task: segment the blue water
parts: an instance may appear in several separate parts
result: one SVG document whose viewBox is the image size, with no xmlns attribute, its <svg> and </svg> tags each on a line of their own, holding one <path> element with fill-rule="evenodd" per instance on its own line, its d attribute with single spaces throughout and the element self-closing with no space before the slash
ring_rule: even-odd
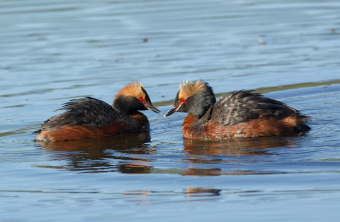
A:
<svg viewBox="0 0 340 222">
<path fill-rule="evenodd" d="M 199 221 L 338 221 L 338 204 L 340 200 L 340 113 L 340 53 L 340 1 L 334 1 L 195 1 L 64 1 L 52 2 L 44 0 L 21 1 L 11 0 L 0 3 L 0 139 L 0 221 Z M 101 139 L 43 144 L 35 142 L 33 133 L 47 119 L 61 111 L 53 112 L 70 99 L 91 96 L 111 103 L 115 94 L 126 84 L 135 80 L 141 81 L 156 106 L 164 113 L 169 109 L 178 90 L 178 83 L 188 79 L 203 79 L 211 85 L 218 97 L 233 90 L 254 89 L 268 97 L 282 101 L 311 117 L 311 132 L 299 137 L 275 137 L 218 141 L 199 141 L 182 138 L 181 127 L 185 113 L 177 113 L 167 118 L 149 111 L 145 112 L 151 123 L 151 134 L 131 134 Z"/>
</svg>

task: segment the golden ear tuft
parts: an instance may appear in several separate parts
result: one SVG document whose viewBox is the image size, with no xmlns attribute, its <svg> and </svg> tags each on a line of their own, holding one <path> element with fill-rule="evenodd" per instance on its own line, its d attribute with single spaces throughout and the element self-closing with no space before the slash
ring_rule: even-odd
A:
<svg viewBox="0 0 340 222">
<path fill-rule="evenodd" d="M 201 90 L 203 90 L 206 86 L 202 80 L 193 81 L 189 80 L 187 80 L 182 83 L 179 84 L 179 99 L 183 99 L 182 98 L 186 99 L 194 95 Z"/>
<path fill-rule="evenodd" d="M 116 94 L 115 98 L 121 95 L 128 96 L 136 97 L 137 99 L 141 98 L 145 99 L 145 95 L 142 89 L 143 86 L 141 82 L 132 82 L 124 87 Z"/>
</svg>

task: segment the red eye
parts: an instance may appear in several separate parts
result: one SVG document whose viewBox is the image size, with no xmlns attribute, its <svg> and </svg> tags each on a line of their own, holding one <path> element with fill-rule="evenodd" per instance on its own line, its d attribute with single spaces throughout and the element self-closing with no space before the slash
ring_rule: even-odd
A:
<svg viewBox="0 0 340 222">
<path fill-rule="evenodd" d="M 182 103 L 186 101 L 185 100 L 183 97 L 181 100 Z"/>
<path fill-rule="evenodd" d="M 143 102 L 143 98 L 139 98 L 140 101 Z"/>
</svg>

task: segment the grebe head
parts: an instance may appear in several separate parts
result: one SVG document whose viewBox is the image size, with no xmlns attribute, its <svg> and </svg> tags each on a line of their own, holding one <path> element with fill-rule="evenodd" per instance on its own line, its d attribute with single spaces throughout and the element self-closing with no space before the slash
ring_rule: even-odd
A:
<svg viewBox="0 0 340 222">
<path fill-rule="evenodd" d="M 200 118 L 204 115 L 209 108 L 216 103 L 216 99 L 212 89 L 207 83 L 201 80 L 196 81 L 187 81 L 179 84 L 179 90 L 174 101 L 173 106 L 165 115 L 164 117 L 169 116 L 175 112 L 184 112 L 192 114 L 196 117 Z"/>
<path fill-rule="evenodd" d="M 133 82 L 129 84 L 128 84 L 117 93 L 114 99 L 112 107 L 119 112 L 123 114 L 130 114 L 135 112 L 138 110 L 150 110 L 157 113 L 161 113 L 157 108 L 153 106 L 149 96 L 143 87 L 143 85 L 139 82 Z"/>
</svg>

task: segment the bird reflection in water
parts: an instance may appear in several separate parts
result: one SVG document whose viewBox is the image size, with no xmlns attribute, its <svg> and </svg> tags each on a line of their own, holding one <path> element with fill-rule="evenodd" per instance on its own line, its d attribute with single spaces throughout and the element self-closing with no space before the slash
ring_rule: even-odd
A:
<svg viewBox="0 0 340 222">
<path fill-rule="evenodd" d="M 278 155 L 277 150 L 295 147 L 297 141 L 292 137 L 273 137 L 251 138 L 245 138 L 215 141 L 209 141 L 183 138 L 183 152 L 181 157 L 172 161 L 187 163 L 187 166 L 171 168 L 161 168 L 153 166 L 161 156 L 157 155 L 155 152 L 157 148 L 150 145 L 150 135 L 147 131 L 146 133 L 134 133 L 98 139 L 93 139 L 73 141 L 47 142 L 39 142 L 43 150 L 50 156 L 52 160 L 63 161 L 61 166 L 39 166 L 41 167 L 58 168 L 75 171 L 80 171 L 93 173 L 102 172 L 117 172 L 129 174 L 147 174 L 151 173 L 162 174 L 174 174 L 186 176 L 210 176 L 233 175 L 268 174 L 273 172 L 249 170 L 238 170 L 233 166 L 237 166 L 241 161 L 250 161 L 243 159 L 239 159 L 239 156 L 246 155 L 251 155 L 255 156 L 264 155 Z M 65 159 L 68 164 L 64 164 Z"/>
<path fill-rule="evenodd" d="M 179 198 L 178 200 L 188 202 L 199 201 L 203 201 L 216 200 L 221 194 L 222 189 L 216 189 L 212 187 L 193 187 L 189 186 L 181 191 L 177 191 L 173 190 L 163 191 L 139 190 L 128 190 L 124 193 L 126 202 L 133 202 L 139 205 L 149 205 L 157 203 L 157 199 L 163 201 L 163 197 L 174 196 L 182 196 L 184 199 Z M 228 190 L 224 190 L 227 194 L 231 194 L 243 192 L 238 190 L 232 190 L 226 189 Z"/>
<path fill-rule="evenodd" d="M 239 160 L 235 160 L 235 158 L 224 158 L 230 156 L 255 155 L 278 155 L 271 152 L 272 149 L 292 147 L 297 143 L 290 137 L 260 137 L 258 138 L 242 138 L 226 140 L 201 140 L 185 138 L 184 137 L 183 146 L 187 156 L 186 161 L 191 164 L 216 166 L 220 166 L 224 163 L 228 163 L 232 164 L 234 161 L 237 166 Z M 239 170 L 235 170 L 226 172 L 220 168 L 216 167 L 211 168 L 189 168 L 184 171 L 184 175 L 191 176 L 191 175 L 200 176 L 238 175 L 265 174 L 270 174 L 270 172 L 243 171 Z M 212 157 L 216 155 L 216 158 Z"/>
<path fill-rule="evenodd" d="M 184 150 L 187 154 L 189 156 L 204 155 L 208 156 L 213 155 L 230 155 L 234 156 L 247 155 L 273 155 L 265 148 L 274 148 L 292 146 L 297 144 L 288 137 L 260 137 L 258 138 L 242 138 L 226 140 L 201 140 L 184 138 L 183 144 Z"/>
<path fill-rule="evenodd" d="M 67 160 L 68 162 L 64 167 L 57 166 L 52 168 L 61 168 L 74 171 L 99 172 L 119 171 L 123 173 L 148 173 L 149 169 L 147 165 L 136 163 L 149 162 L 148 158 L 136 157 L 129 154 L 135 154 L 139 156 L 151 154 L 155 149 L 149 145 L 150 139 L 150 135 L 149 131 L 144 133 L 134 133 L 121 135 L 98 139 L 93 139 L 69 141 L 43 142 L 39 142 L 40 145 L 45 152 L 52 157 L 52 160 L 62 161 Z"/>
<path fill-rule="evenodd" d="M 214 189 L 210 187 L 199 187 L 193 188 L 195 187 L 191 187 L 186 189 L 185 188 L 184 193 L 185 193 L 187 198 L 199 197 L 212 196 L 219 196 L 221 191 L 220 189 Z"/>
</svg>

